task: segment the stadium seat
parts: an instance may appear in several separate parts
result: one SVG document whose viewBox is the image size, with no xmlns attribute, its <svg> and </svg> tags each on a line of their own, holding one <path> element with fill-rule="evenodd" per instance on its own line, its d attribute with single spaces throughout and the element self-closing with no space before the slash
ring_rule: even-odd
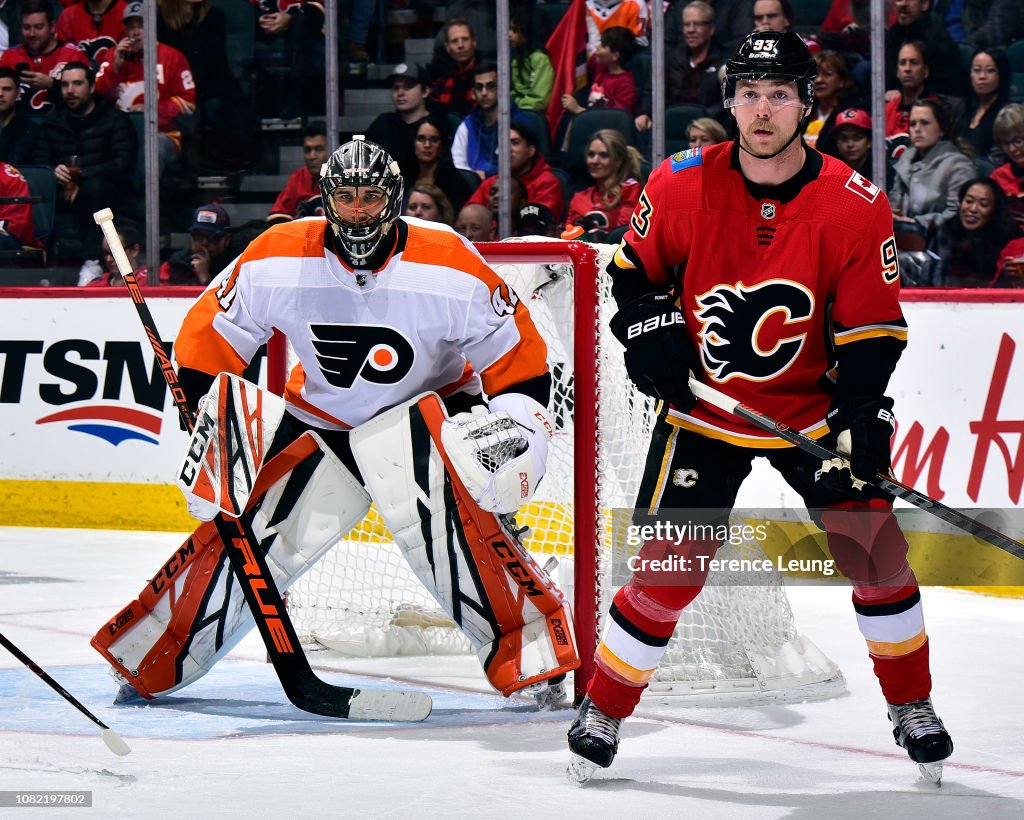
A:
<svg viewBox="0 0 1024 820">
<path fill-rule="evenodd" d="M 1012 43 L 1007 47 L 1006 51 L 1013 73 L 1016 74 L 1024 73 L 1024 39 L 1020 39 Z"/>
<path fill-rule="evenodd" d="M 470 195 L 478 188 L 482 181 L 479 175 L 475 171 L 464 169 L 457 169 L 459 173 L 467 184 Z"/>
<path fill-rule="evenodd" d="M 665 155 L 670 156 L 689 147 L 687 132 L 689 124 L 695 119 L 707 116 L 707 111 L 703 106 L 695 105 L 679 105 L 670 107 L 665 110 Z"/>
<path fill-rule="evenodd" d="M 971 64 L 975 49 L 972 45 L 965 43 L 958 43 L 958 47 L 960 52 L 960 59 L 963 70 L 968 73 L 970 72 Z"/>
<path fill-rule="evenodd" d="M 793 0 L 792 5 L 795 19 L 794 24 L 794 29 L 797 33 L 806 34 L 815 33 L 820 30 L 832 4 L 832 0 Z"/>
<path fill-rule="evenodd" d="M 603 129 L 615 129 L 625 136 L 628 144 L 635 145 L 636 139 L 633 115 L 624 110 L 607 108 L 605 109 L 588 109 L 577 115 L 572 120 L 567 150 L 564 157 L 563 166 L 571 175 L 585 166 L 585 158 L 587 145 L 592 135 L 597 131 Z"/>
</svg>

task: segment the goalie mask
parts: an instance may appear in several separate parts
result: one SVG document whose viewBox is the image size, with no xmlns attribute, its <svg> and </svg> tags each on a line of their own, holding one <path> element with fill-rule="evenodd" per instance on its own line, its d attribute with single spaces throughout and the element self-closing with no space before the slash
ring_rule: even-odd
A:
<svg viewBox="0 0 1024 820">
<path fill-rule="evenodd" d="M 403 181 L 398 164 L 384 149 L 357 134 L 351 141 L 339 147 L 322 167 L 319 182 L 325 213 L 349 262 L 355 267 L 363 266 L 367 260 L 378 248 L 401 212 L 403 193 Z"/>
<path fill-rule="evenodd" d="M 725 78 L 722 84 L 723 106 L 731 109 L 743 103 L 736 99 L 736 88 L 738 80 L 780 80 L 796 82 L 801 105 L 808 108 L 814 103 L 814 83 L 817 73 L 816 63 L 800 36 L 793 32 L 760 31 L 747 35 L 725 67 Z"/>
</svg>

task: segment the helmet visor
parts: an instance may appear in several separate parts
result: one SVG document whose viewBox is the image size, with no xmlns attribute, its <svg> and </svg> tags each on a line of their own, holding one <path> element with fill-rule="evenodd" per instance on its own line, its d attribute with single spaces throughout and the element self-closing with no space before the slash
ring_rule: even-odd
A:
<svg viewBox="0 0 1024 820">
<path fill-rule="evenodd" d="M 738 76 L 732 86 L 732 96 L 726 94 L 723 99 L 723 106 L 728 109 L 751 105 L 759 105 L 763 99 L 772 109 L 791 108 L 803 109 L 807 104 L 805 100 L 801 98 L 796 81 L 776 78 L 764 79 L 752 75 L 748 77 Z"/>
<path fill-rule="evenodd" d="M 330 194 L 332 207 L 341 222 L 345 225 L 358 228 L 376 223 L 387 208 L 389 201 L 388 196 L 384 190 L 377 186 L 343 186 L 333 188 Z"/>
</svg>

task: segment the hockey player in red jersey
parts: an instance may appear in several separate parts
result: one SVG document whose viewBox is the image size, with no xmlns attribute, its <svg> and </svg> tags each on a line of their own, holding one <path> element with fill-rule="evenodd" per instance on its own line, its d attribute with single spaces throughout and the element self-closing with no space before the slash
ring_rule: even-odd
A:
<svg viewBox="0 0 1024 820">
<path fill-rule="evenodd" d="M 908 545 L 891 512 L 891 502 L 862 481 L 889 469 L 893 403 L 884 393 L 908 337 L 899 302 L 899 280 L 891 212 L 884 192 L 841 162 L 805 147 L 798 134 L 813 101 L 815 62 L 794 33 L 753 32 L 727 64 L 722 97 L 736 119 L 739 139 L 670 156 L 651 176 L 609 269 L 619 310 L 610 327 L 624 345 L 627 373 L 641 391 L 662 400 L 637 501 L 636 522 L 651 522 L 673 511 L 707 515 L 706 523 L 726 521 L 755 457 L 765 457 L 799 494 L 826 535 L 835 564 L 852 581 L 854 609 L 888 707 L 897 744 L 936 782 L 953 745 L 931 704 L 927 638 L 916 579 L 906 559 Z M 683 609 L 698 595 L 707 577 L 700 556 L 713 556 L 721 543 L 711 540 L 674 544 L 653 540 L 643 546 L 640 558 L 678 554 L 692 561 L 689 572 L 637 574 L 615 596 L 595 658 L 596 669 L 569 735 L 570 773 L 581 783 L 615 758 L 621 721 L 632 713 L 657 666 Z M 696 400 L 687 384 L 690 370 L 697 378 L 834 447 L 849 458 L 823 463 L 744 421 Z"/>
<path fill-rule="evenodd" d="M 260 546 L 280 572 L 275 581 L 284 589 L 360 521 L 373 501 L 415 573 L 468 636 L 492 685 L 506 695 L 533 686 L 543 706 L 564 696 L 564 673 L 578 665 L 566 602 L 520 544 L 509 516 L 529 500 L 543 475 L 552 425 L 546 415 L 551 383 L 544 342 L 524 304 L 475 249 L 448 226 L 401 216 L 403 184 L 399 166 L 381 147 L 358 136 L 330 156 L 318 175 L 325 215 L 271 225 L 216 277 L 187 314 L 175 343 L 181 385 L 193 408 L 216 385 L 206 404 L 223 416 L 226 374 L 240 374 L 276 330 L 286 335 L 297 357 L 269 443 L 253 462 L 264 491 L 253 490 L 248 508 Z M 139 696 L 158 697 L 188 685 L 215 664 L 253 625 L 228 571 L 216 529 L 205 523 L 182 547 L 139 596 L 101 628 L 92 643 Z M 190 512 L 207 522 L 221 509 L 210 497 L 188 492 Z M 320 493 L 317 473 L 330 464 L 335 489 Z M 242 439 L 260 439 L 268 425 L 261 418 Z M 296 452 L 312 440 L 316 458 Z M 197 430 L 216 422 L 205 409 Z M 190 469 L 190 491 L 200 469 Z M 342 510 L 356 513 L 342 522 Z"/>
</svg>

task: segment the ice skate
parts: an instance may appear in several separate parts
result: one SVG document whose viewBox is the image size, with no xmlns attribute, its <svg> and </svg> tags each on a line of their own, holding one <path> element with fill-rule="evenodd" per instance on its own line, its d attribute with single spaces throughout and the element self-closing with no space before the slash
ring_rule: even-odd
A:
<svg viewBox="0 0 1024 820">
<path fill-rule="evenodd" d="M 905 749 L 912 760 L 917 763 L 920 772 L 924 778 L 941 786 L 942 768 L 942 761 L 950 756 L 953 750 L 953 743 L 942 722 L 936 714 L 930 698 L 899 705 L 888 704 L 889 718 L 893 725 L 893 732 L 896 743 Z"/>
<path fill-rule="evenodd" d="M 596 707 L 588 695 L 581 704 L 577 716 L 568 733 L 568 743 L 572 753 L 567 772 L 568 776 L 578 784 L 585 783 L 591 778 L 597 767 L 606 768 L 611 765 L 617 750 L 619 731 L 623 720 L 609 716 Z"/>
<path fill-rule="evenodd" d="M 527 687 L 524 691 L 528 695 L 532 696 L 537 707 L 538 711 L 548 711 L 560 708 L 567 705 L 566 688 L 566 674 L 558 676 Z"/>
</svg>

